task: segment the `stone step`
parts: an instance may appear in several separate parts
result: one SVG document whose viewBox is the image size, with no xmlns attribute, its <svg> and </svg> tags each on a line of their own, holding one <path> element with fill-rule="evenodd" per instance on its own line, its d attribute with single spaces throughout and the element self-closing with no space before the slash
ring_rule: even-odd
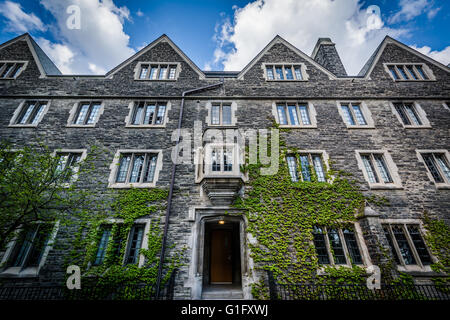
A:
<svg viewBox="0 0 450 320">
<path fill-rule="evenodd" d="M 209 300 L 234 300 L 243 299 L 243 295 L 242 291 L 226 291 L 218 290 L 216 291 L 211 291 L 203 292 L 202 295 L 202 299 Z"/>
</svg>

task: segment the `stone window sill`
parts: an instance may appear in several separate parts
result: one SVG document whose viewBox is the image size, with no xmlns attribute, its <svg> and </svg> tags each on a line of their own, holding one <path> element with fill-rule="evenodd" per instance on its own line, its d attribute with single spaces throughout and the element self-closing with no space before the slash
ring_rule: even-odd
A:
<svg viewBox="0 0 450 320">
<path fill-rule="evenodd" d="M 72 124 L 70 125 L 66 125 L 66 127 L 71 128 L 93 128 L 97 125 L 95 124 L 90 124 L 80 125 Z"/>
<path fill-rule="evenodd" d="M 317 125 L 279 125 L 279 128 L 282 129 L 316 129 L 317 127 Z"/>
<path fill-rule="evenodd" d="M 370 189 L 375 190 L 402 190 L 405 189 L 401 186 L 393 184 L 370 184 L 369 182 L 369 185 Z"/>
<path fill-rule="evenodd" d="M 134 125 L 129 124 L 125 125 L 125 128 L 132 129 L 153 129 L 165 128 L 166 126 L 165 124 L 159 125 Z"/>
<path fill-rule="evenodd" d="M 152 188 L 156 187 L 156 182 L 152 183 L 117 183 L 109 184 L 108 187 L 109 188 L 123 189 L 128 188 Z"/>
<path fill-rule="evenodd" d="M 347 129 L 375 129 L 375 126 L 365 125 L 346 125 L 347 127 Z"/>
<path fill-rule="evenodd" d="M 39 272 L 38 268 L 36 267 L 32 267 L 26 268 L 21 270 L 21 267 L 9 267 L 0 273 L 0 277 L 37 277 Z"/>
<path fill-rule="evenodd" d="M 429 125 L 403 125 L 403 128 L 408 129 L 430 129 L 433 128 Z"/>
<path fill-rule="evenodd" d="M 38 124 L 12 124 L 7 127 L 25 128 L 34 128 L 38 126 Z"/>
</svg>

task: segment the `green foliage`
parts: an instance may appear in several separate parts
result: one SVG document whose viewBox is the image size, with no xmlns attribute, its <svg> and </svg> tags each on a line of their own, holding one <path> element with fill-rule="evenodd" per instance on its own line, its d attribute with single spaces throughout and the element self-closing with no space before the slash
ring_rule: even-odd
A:
<svg viewBox="0 0 450 320">
<path fill-rule="evenodd" d="M 73 244 L 74 252 L 79 255 L 74 254 L 68 264 L 72 264 L 77 261 L 82 263 L 86 271 L 83 275 L 84 279 L 94 278 L 99 285 L 139 284 L 137 283 L 155 284 L 159 265 L 159 256 L 162 244 L 162 231 L 160 227 L 160 213 L 166 206 L 165 202 L 169 192 L 165 189 L 138 189 L 132 188 L 119 191 L 111 205 L 112 215 L 87 215 L 84 222 L 80 226 L 79 235 Z M 136 264 L 123 264 L 126 248 L 125 244 L 129 233 L 136 219 L 145 217 L 150 219 L 149 231 L 143 236 L 147 238 L 148 247 L 139 251 L 144 257 L 144 264 L 140 267 Z M 107 246 L 105 255 L 102 265 L 93 266 L 102 232 L 101 226 L 110 223 L 112 218 L 122 222 L 112 224 L 111 231 L 111 236 Z M 165 275 L 162 281 L 165 283 L 170 275 L 171 271 L 179 266 L 184 249 L 165 259 Z M 118 253 L 117 243 L 123 243 Z M 79 253 L 85 247 L 84 256 Z"/>
<path fill-rule="evenodd" d="M 433 279 L 435 283 L 439 284 L 446 283 L 450 283 L 450 278 L 448 275 L 450 272 L 450 228 L 445 222 L 441 220 L 433 219 L 425 212 L 423 217 L 424 225 L 428 232 L 425 236 L 425 240 L 432 253 L 438 260 L 437 262 L 431 265 L 432 270 L 436 272 L 443 272 L 448 276 Z"/>
<path fill-rule="evenodd" d="M 19 227 L 26 228 L 38 221 L 45 222 L 52 222 L 56 220 L 65 221 L 71 220 L 80 208 L 89 207 L 93 200 L 92 194 L 88 191 L 77 187 L 77 182 L 75 178 L 77 174 L 90 174 L 94 170 L 92 164 L 97 155 L 95 147 L 91 148 L 90 156 L 76 165 L 78 172 L 68 167 L 64 169 L 59 168 L 60 159 L 46 146 L 42 143 L 32 147 L 26 146 L 19 150 L 13 149 L 9 143 L 1 140 L 0 145 L 0 252 L 12 238 Z"/>
<path fill-rule="evenodd" d="M 336 268 L 331 266 L 325 268 L 324 275 L 317 276 L 317 270 L 320 268 L 313 243 L 312 231 L 314 226 L 343 227 L 356 220 L 356 216 L 361 212 L 367 199 L 359 189 L 355 182 L 349 180 L 343 172 L 330 170 L 327 174 L 327 179 L 333 179 L 332 183 L 318 182 L 314 171 L 309 168 L 312 178 L 311 182 L 306 181 L 292 182 L 289 173 L 286 161 L 286 148 L 280 150 L 279 163 L 279 172 L 275 175 L 260 175 L 261 163 L 245 165 L 248 172 L 250 180 L 245 196 L 236 201 L 235 206 L 242 209 L 246 212 L 249 223 L 248 230 L 257 240 L 257 244 L 250 244 L 251 255 L 257 269 L 272 270 L 278 283 L 307 283 L 313 280 L 317 283 L 360 283 L 365 280 L 365 270 L 357 266 Z M 252 289 L 256 297 L 263 298 L 267 295 L 261 285 L 255 284 Z"/>
</svg>

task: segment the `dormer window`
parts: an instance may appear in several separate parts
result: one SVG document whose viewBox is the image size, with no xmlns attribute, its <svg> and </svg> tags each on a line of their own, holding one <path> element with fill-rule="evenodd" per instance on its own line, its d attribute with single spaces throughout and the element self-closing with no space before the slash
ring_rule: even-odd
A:
<svg viewBox="0 0 450 320">
<path fill-rule="evenodd" d="M 135 77 L 136 80 L 170 80 L 174 81 L 178 79 L 180 68 L 179 63 L 152 63 L 140 62 L 137 66 Z"/>
<path fill-rule="evenodd" d="M 420 81 L 435 80 L 431 70 L 424 64 L 385 64 L 385 67 L 391 77 L 395 81 Z"/>
<path fill-rule="evenodd" d="M 27 63 L 28 62 L 8 61 L 0 61 L 0 79 L 16 79 L 22 72 L 26 67 Z"/>
<path fill-rule="evenodd" d="M 264 74 L 266 81 L 305 81 L 309 79 L 306 73 L 306 68 L 304 64 L 263 64 Z"/>
</svg>

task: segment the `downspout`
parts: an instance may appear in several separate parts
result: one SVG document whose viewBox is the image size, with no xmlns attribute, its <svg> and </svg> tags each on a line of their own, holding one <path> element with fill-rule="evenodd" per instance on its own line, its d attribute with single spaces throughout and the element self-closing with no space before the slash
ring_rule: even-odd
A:
<svg viewBox="0 0 450 320">
<path fill-rule="evenodd" d="M 179 145 L 181 134 L 181 129 L 184 107 L 184 99 L 186 95 L 199 91 L 207 90 L 215 88 L 224 84 L 224 79 L 222 78 L 220 83 L 218 83 L 206 86 L 185 91 L 182 93 L 182 97 L 179 116 L 178 123 L 178 135 L 176 144 L 175 148 L 175 157 L 174 161 L 172 165 L 171 180 L 169 189 L 169 193 L 167 203 L 167 208 L 165 216 L 165 222 L 163 234 L 162 245 L 160 256 L 160 260 L 158 268 L 157 280 L 156 285 L 156 297 L 158 298 L 160 293 L 160 289 L 162 274 L 162 270 L 166 248 L 167 234 L 168 233 L 169 219 L 171 209 L 173 193 L 173 189 L 175 180 L 176 166 L 177 161 L 179 152 Z"/>
</svg>

